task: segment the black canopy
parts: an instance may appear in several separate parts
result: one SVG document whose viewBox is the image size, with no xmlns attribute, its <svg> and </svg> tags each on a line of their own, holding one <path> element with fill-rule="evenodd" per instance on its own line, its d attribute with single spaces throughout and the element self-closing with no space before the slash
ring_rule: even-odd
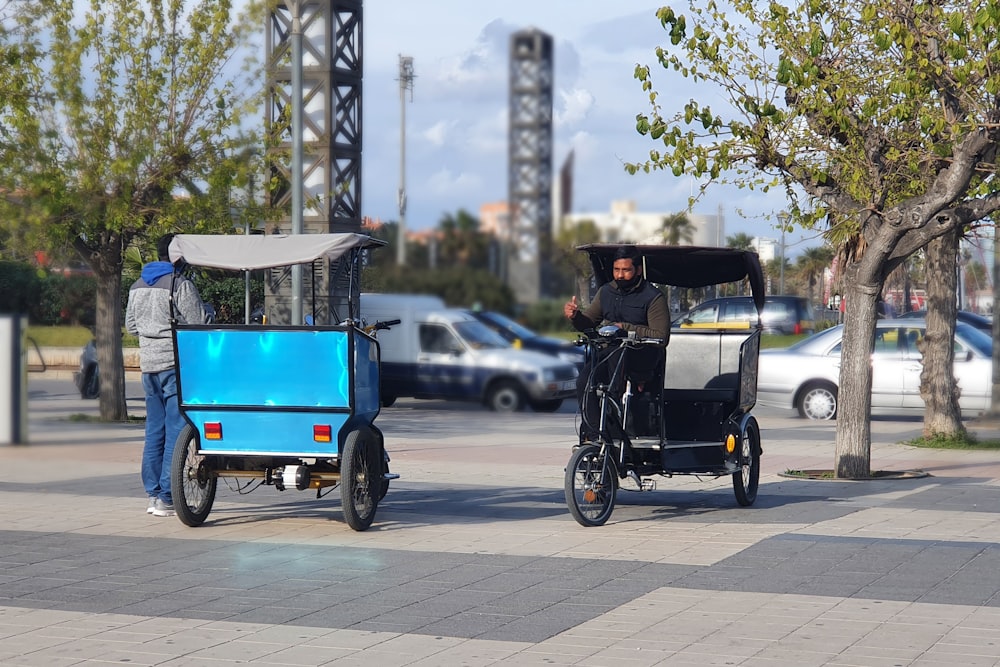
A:
<svg viewBox="0 0 1000 667">
<path fill-rule="evenodd" d="M 654 283 L 679 287 L 692 288 L 720 284 L 748 279 L 758 314 L 762 311 L 765 298 L 764 278 L 758 256 L 755 252 L 725 248 L 686 246 L 616 244 L 585 244 L 576 248 L 588 253 L 598 285 L 613 279 L 613 265 L 615 252 L 625 245 L 633 245 L 643 257 L 646 278 Z"/>
</svg>

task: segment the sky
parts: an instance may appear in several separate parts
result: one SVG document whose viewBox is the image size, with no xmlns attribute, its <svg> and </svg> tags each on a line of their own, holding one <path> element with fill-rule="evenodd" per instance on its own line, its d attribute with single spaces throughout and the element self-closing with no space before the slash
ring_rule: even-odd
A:
<svg viewBox="0 0 1000 667">
<path fill-rule="evenodd" d="M 575 155 L 573 213 L 608 212 L 613 200 L 634 200 L 638 212 L 682 212 L 697 183 L 662 172 L 628 175 L 623 164 L 644 160 L 657 143 L 635 132 L 635 115 L 649 110 L 648 96 L 633 75 L 636 64 L 650 65 L 665 116 L 693 97 L 703 101 L 711 91 L 687 89 L 688 81 L 657 66 L 654 49 L 668 40 L 654 13 L 664 3 L 551 0 L 506 0 L 502 3 L 459 0 L 370 0 L 364 4 L 362 214 L 385 221 L 399 220 L 397 193 L 400 183 L 401 139 L 400 124 L 399 55 L 413 57 L 415 81 L 405 103 L 406 142 L 405 147 L 406 225 L 409 230 L 435 228 L 442 217 L 463 209 L 477 216 L 481 204 L 507 200 L 508 45 L 511 32 L 534 27 L 551 35 L 554 45 L 554 174 L 572 150 Z M 755 237 L 779 238 L 775 214 L 786 206 L 782 194 L 737 189 L 732 186 L 713 186 L 692 212 L 715 215 L 721 205 L 728 237 L 741 231 Z M 786 242 L 790 253 L 821 243 L 790 233 Z"/>
</svg>

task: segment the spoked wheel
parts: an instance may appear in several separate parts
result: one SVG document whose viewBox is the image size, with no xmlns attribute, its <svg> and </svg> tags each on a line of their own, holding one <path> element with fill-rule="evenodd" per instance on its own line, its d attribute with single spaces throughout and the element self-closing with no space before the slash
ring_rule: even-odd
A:
<svg viewBox="0 0 1000 667">
<path fill-rule="evenodd" d="M 208 464 L 207 458 L 199 453 L 197 430 L 188 423 L 180 432 L 173 451 L 171 474 L 171 490 L 176 514 L 183 523 L 192 527 L 200 526 L 207 517 L 213 505 L 216 493 L 218 477 Z"/>
<path fill-rule="evenodd" d="M 589 444 L 580 446 L 573 453 L 565 471 L 565 498 L 571 514 L 576 521 L 584 526 L 599 526 L 604 524 L 610 517 L 614 508 L 617 486 L 617 471 L 613 457 L 606 453 L 602 455 L 600 446 Z"/>
<path fill-rule="evenodd" d="M 350 431 L 345 441 L 340 464 L 341 486 L 341 495 L 344 517 L 349 526 L 356 531 L 363 531 L 369 528 L 373 522 L 378 501 L 383 488 L 382 468 L 384 464 L 381 459 L 382 453 L 374 435 L 365 430 Z"/>
<path fill-rule="evenodd" d="M 761 448 L 759 428 L 754 418 L 749 418 L 741 436 L 740 470 L 732 474 L 734 491 L 737 502 L 742 506 L 749 506 L 753 504 L 757 496 L 760 470 L 760 462 Z"/>
</svg>

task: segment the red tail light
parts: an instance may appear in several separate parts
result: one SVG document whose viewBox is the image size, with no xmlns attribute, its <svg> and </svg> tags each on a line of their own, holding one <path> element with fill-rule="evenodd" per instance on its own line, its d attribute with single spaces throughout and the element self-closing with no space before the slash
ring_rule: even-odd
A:
<svg viewBox="0 0 1000 667">
<path fill-rule="evenodd" d="M 330 425 L 313 425 L 313 439 L 317 442 L 331 442 L 332 438 L 332 430 Z"/>
<path fill-rule="evenodd" d="M 207 440 L 222 440 L 222 429 L 221 422 L 206 422 L 204 425 L 204 435 Z"/>
</svg>

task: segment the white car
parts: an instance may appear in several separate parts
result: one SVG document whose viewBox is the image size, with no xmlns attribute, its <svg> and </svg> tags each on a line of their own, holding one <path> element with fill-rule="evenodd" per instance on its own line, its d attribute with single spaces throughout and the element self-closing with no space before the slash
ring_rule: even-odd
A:
<svg viewBox="0 0 1000 667">
<path fill-rule="evenodd" d="M 759 358 L 757 404 L 797 409 L 801 416 L 816 420 L 835 419 L 838 408 L 838 392 L 843 324 L 813 335 L 787 348 L 761 350 Z M 915 345 L 924 335 L 925 321 L 917 319 L 878 320 L 873 356 L 872 411 L 899 413 L 925 409 L 920 394 L 921 355 Z M 961 391 L 960 406 L 964 414 L 974 415 L 989 409 L 992 380 L 992 341 L 990 337 L 966 323 L 960 322 L 956 324 L 954 373 Z"/>
</svg>

